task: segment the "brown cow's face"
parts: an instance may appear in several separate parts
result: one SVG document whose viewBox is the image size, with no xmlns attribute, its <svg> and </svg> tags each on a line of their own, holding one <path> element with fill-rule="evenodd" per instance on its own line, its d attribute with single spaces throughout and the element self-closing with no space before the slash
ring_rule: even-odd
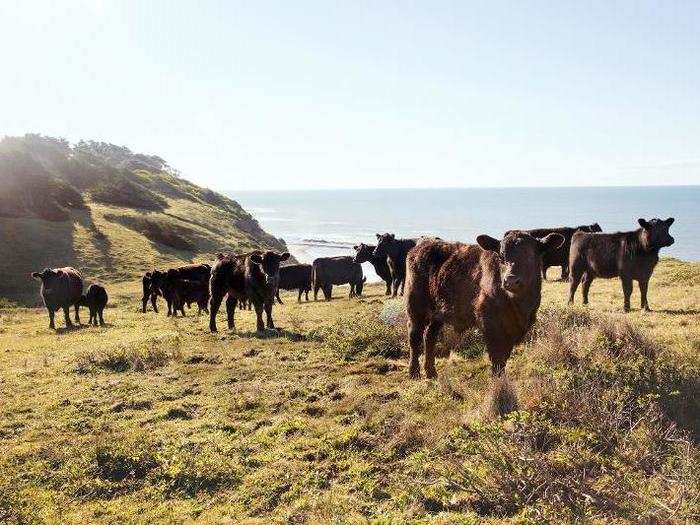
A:
<svg viewBox="0 0 700 525">
<path fill-rule="evenodd" d="M 676 241 L 669 233 L 669 229 L 675 220 L 674 218 L 670 218 L 663 220 L 656 218 L 647 221 L 641 217 L 638 222 L 642 228 L 642 234 L 644 243 L 651 249 L 657 249 L 670 246 Z"/>
<path fill-rule="evenodd" d="M 271 287 L 277 287 L 279 284 L 279 271 L 280 263 L 288 259 L 291 255 L 287 252 L 280 254 L 271 251 L 267 251 L 261 254 L 257 253 L 250 255 L 251 261 L 258 265 L 265 277 L 266 284 Z"/>
<path fill-rule="evenodd" d="M 372 254 L 376 257 L 386 257 L 389 252 L 391 247 L 395 240 L 395 235 L 388 233 L 381 234 L 377 233 L 376 235 L 377 239 L 377 245 Z"/>
<path fill-rule="evenodd" d="M 480 235 L 477 239 L 478 244 L 484 249 L 497 253 L 500 269 L 501 283 L 504 290 L 511 296 L 517 296 L 531 289 L 533 285 L 541 280 L 542 254 L 549 250 L 557 249 L 564 241 L 563 236 L 553 233 L 539 240 L 523 232 L 515 231 L 507 234 L 501 242 L 486 235 Z"/>
<path fill-rule="evenodd" d="M 369 262 L 372 258 L 375 247 L 373 246 L 362 243 L 353 247 L 356 252 L 353 261 L 357 263 Z"/>
</svg>

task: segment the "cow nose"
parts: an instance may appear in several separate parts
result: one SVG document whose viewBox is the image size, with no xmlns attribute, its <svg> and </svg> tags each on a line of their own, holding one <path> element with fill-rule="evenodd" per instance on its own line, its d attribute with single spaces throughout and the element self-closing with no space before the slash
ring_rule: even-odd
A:
<svg viewBox="0 0 700 525">
<path fill-rule="evenodd" d="M 520 278 L 514 275 L 509 275 L 504 278 L 503 285 L 506 290 L 514 290 L 520 287 L 521 282 Z"/>
<path fill-rule="evenodd" d="M 669 246 L 673 245 L 675 241 L 674 237 L 671 236 L 669 237 L 670 241 L 669 239 L 669 244 L 668 244 Z"/>
</svg>

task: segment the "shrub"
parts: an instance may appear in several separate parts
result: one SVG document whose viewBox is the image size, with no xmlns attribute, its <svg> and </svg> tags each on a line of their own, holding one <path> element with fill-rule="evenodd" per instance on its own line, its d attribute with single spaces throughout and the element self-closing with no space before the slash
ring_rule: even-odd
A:
<svg viewBox="0 0 700 525">
<path fill-rule="evenodd" d="M 103 203 L 112 205 L 157 211 L 162 211 L 167 205 L 167 201 L 150 190 L 132 180 L 133 175 L 124 173 L 117 172 L 111 177 L 100 184 L 92 188 L 91 193 L 93 200 Z"/>
<path fill-rule="evenodd" d="M 116 372 L 125 372 L 131 370 L 140 372 L 164 366 L 171 360 L 177 360 L 181 359 L 180 340 L 179 336 L 155 337 L 133 343 L 125 343 L 102 349 L 82 352 L 77 356 L 75 371 L 79 373 L 87 373 L 101 369 Z"/>
<path fill-rule="evenodd" d="M 193 251 L 196 247 L 194 243 L 191 239 L 194 235 L 193 230 L 170 221 L 157 218 L 153 218 L 137 216 L 106 214 L 105 219 L 114 222 L 118 222 L 131 229 L 143 235 L 153 242 L 154 242 L 180 250 Z"/>
<path fill-rule="evenodd" d="M 373 311 L 359 313 L 350 316 L 337 318 L 334 322 L 315 331 L 311 335 L 320 338 L 329 349 L 344 359 L 351 360 L 363 355 L 368 356 L 379 356 L 387 358 L 399 358 L 403 354 L 405 335 L 394 326 L 386 325 L 377 319 L 377 312 Z"/>
</svg>

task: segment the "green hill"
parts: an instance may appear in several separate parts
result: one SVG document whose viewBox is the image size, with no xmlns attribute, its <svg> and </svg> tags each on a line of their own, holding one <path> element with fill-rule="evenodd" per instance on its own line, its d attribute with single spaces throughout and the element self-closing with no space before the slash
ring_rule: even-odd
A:
<svg viewBox="0 0 700 525">
<path fill-rule="evenodd" d="M 218 251 L 242 251 L 260 247 L 281 250 L 287 249 L 284 242 L 263 231 L 255 219 L 234 200 L 186 181 L 160 157 L 135 153 L 126 148 L 103 142 L 81 141 L 74 145 L 62 139 L 30 134 L 21 137 L 5 137 L 0 142 L 0 236 L 0 268 L 4 277 L 0 285 L 0 297 L 24 302 L 36 300 L 36 286 L 28 282 L 29 272 L 48 266 L 54 267 L 71 265 L 81 269 L 88 280 L 119 281 L 134 279 L 148 269 L 199 260 L 210 260 Z"/>
</svg>

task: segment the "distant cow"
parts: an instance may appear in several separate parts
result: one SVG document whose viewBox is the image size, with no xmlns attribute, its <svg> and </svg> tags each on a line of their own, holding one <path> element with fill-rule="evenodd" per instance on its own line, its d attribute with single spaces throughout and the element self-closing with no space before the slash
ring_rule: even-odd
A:
<svg viewBox="0 0 700 525">
<path fill-rule="evenodd" d="M 103 311 L 108 301 L 108 295 L 104 287 L 98 284 L 91 284 L 88 288 L 86 293 L 81 298 L 80 305 L 88 307 L 90 316 L 88 324 L 98 325 L 98 316 L 99 318 L 99 324 L 104 327 Z"/>
<path fill-rule="evenodd" d="M 307 264 L 295 264 L 286 266 L 280 267 L 279 274 L 279 284 L 277 294 L 276 292 L 277 301 L 282 304 L 279 294 L 279 289 L 288 290 L 298 290 L 298 301 L 299 303 L 303 292 L 307 302 L 309 299 L 308 295 L 311 288 L 311 284 L 312 266 Z"/>
<path fill-rule="evenodd" d="M 362 268 L 360 264 L 353 261 L 353 258 L 349 256 L 338 256 L 336 257 L 322 257 L 314 260 L 312 266 L 312 278 L 314 293 L 314 301 L 316 301 L 319 289 L 323 291 L 324 296 L 327 301 L 331 301 L 333 285 L 349 284 L 350 288 L 349 297 L 360 296 L 362 293 L 364 283 L 366 279 L 363 276 Z"/>
<path fill-rule="evenodd" d="M 377 246 L 361 243 L 353 247 L 357 254 L 354 257 L 354 262 L 359 263 L 370 262 L 374 268 L 377 275 L 386 282 L 386 290 L 385 295 L 391 295 L 392 291 L 392 280 L 391 273 L 387 261 L 386 256 L 375 256 L 374 252 Z"/>
<path fill-rule="evenodd" d="M 188 309 L 192 303 L 196 303 L 198 307 L 198 316 L 203 310 L 208 314 L 209 289 L 209 285 L 208 281 L 185 279 L 175 279 L 172 284 L 174 292 L 174 313 L 179 309 L 184 314 L 183 305 L 187 305 Z"/>
<path fill-rule="evenodd" d="M 382 234 L 376 233 L 378 243 L 373 253 L 375 257 L 380 258 L 385 257 L 390 271 L 392 282 L 392 297 L 396 297 L 400 286 L 402 295 L 404 294 L 404 290 L 406 274 L 406 257 L 408 253 L 417 243 L 417 239 L 396 239 L 394 234 L 386 233 Z"/>
<path fill-rule="evenodd" d="M 71 306 L 75 306 L 75 321 L 80 324 L 79 313 L 79 309 L 83 288 L 83 281 L 82 276 L 79 271 L 71 267 L 66 267 L 62 268 L 52 269 L 47 268 L 40 272 L 32 272 L 32 278 L 42 281 L 40 292 L 45 306 L 48 311 L 50 321 L 49 328 L 55 329 L 54 317 L 54 313 L 62 308 L 64 313 L 66 327 L 71 327 L 72 325 L 69 314 L 69 310 Z"/>
<path fill-rule="evenodd" d="M 191 264 L 175 268 L 171 268 L 164 272 L 155 270 L 151 275 L 152 285 L 159 289 L 167 303 L 168 309 L 167 316 L 176 315 L 178 309 L 184 316 L 184 303 L 177 302 L 177 292 L 175 286 L 176 282 L 182 279 L 201 282 L 202 288 L 206 287 L 210 276 L 211 268 L 208 264 Z"/>
<path fill-rule="evenodd" d="M 569 276 L 569 255 L 572 236 L 576 231 L 591 232 L 602 232 L 601 227 L 596 223 L 589 225 L 583 225 L 575 227 L 540 228 L 538 229 L 524 230 L 535 238 L 541 239 L 552 233 L 557 233 L 563 236 L 565 240 L 563 244 L 557 249 L 546 252 L 543 256 L 542 277 L 546 280 L 547 269 L 552 266 L 561 266 L 562 271 L 561 276 L 561 280 L 568 280 Z"/>
<path fill-rule="evenodd" d="M 629 312 L 633 281 L 638 281 L 641 297 L 641 306 L 646 312 L 650 310 L 647 299 L 648 282 L 658 261 L 659 249 L 674 244 L 674 239 L 668 232 L 675 218 L 663 220 L 656 218 L 649 221 L 641 218 L 637 220 L 641 227 L 635 231 L 612 233 L 591 233 L 577 232 L 573 235 L 569 262 L 571 273 L 569 304 L 573 303 L 576 290 L 582 280 L 583 303 L 588 305 L 588 294 L 591 283 L 595 277 L 607 278 L 620 277 L 624 296 L 624 310 Z"/>
<path fill-rule="evenodd" d="M 421 243 L 407 254 L 407 308 L 410 349 L 409 377 L 420 378 L 419 356 L 425 348 L 424 370 L 428 379 L 437 377 L 435 366 L 435 345 L 443 324 L 451 325 L 457 334 L 474 327 L 482 331 L 494 375 L 502 372 L 514 346 L 519 343 L 534 322 L 541 298 L 541 254 L 559 247 L 565 241 L 560 234 L 551 234 L 539 241 L 525 232 L 511 232 L 501 241 L 483 234 L 476 238 L 479 246 L 430 240 Z"/>
<path fill-rule="evenodd" d="M 262 313 L 264 308 L 267 319 L 267 327 L 273 329 L 272 309 L 279 282 L 279 275 L 280 263 L 288 259 L 291 255 L 287 252 L 280 254 L 270 251 L 264 252 L 254 252 L 242 258 L 233 255 L 223 256 L 218 259 L 211 271 L 210 286 L 210 331 L 217 332 L 216 316 L 223 298 L 227 296 L 226 303 L 228 326 L 229 330 L 234 328 L 234 313 L 237 302 L 243 300 L 251 300 L 254 306 L 257 318 L 257 331 L 262 332 L 265 328 L 262 318 Z"/>
<path fill-rule="evenodd" d="M 160 291 L 158 287 L 153 285 L 152 278 L 152 272 L 146 272 L 142 278 L 142 286 L 143 290 L 142 303 L 142 312 L 145 313 L 149 299 L 152 305 L 154 312 L 158 314 L 157 303 L 157 298 L 159 294 L 160 296 Z"/>
</svg>

